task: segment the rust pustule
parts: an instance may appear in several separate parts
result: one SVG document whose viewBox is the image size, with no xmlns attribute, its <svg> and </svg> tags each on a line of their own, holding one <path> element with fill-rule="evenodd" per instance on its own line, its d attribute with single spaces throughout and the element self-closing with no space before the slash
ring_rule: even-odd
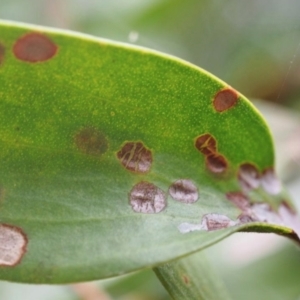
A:
<svg viewBox="0 0 300 300">
<path fill-rule="evenodd" d="M 149 182 L 143 181 L 135 185 L 130 192 L 129 197 L 129 201 L 132 208 L 135 212 L 146 213 L 158 213 L 162 211 L 167 205 L 166 200 L 166 195 L 163 191 L 153 184 Z"/>
<path fill-rule="evenodd" d="M 41 33 L 36 32 L 32 32 L 24 35 L 18 39 L 15 43 L 13 47 L 13 52 L 16 58 L 20 60 L 25 61 L 30 63 L 34 63 L 46 61 L 54 57 L 58 50 L 57 46 L 50 38 L 45 35 Z"/>
<path fill-rule="evenodd" d="M 125 168 L 130 171 L 138 173 L 146 173 L 150 170 L 153 159 L 151 150 L 146 147 L 142 142 L 126 142 L 122 147 L 117 153 L 117 157 L 118 159 Z"/>
<path fill-rule="evenodd" d="M 13 267 L 20 263 L 26 251 L 27 247 L 28 240 L 25 234 L 21 228 L 6 224 L 0 224 L 0 266 Z"/>
<path fill-rule="evenodd" d="M 211 134 L 207 133 L 197 137 L 195 141 L 195 146 L 199 151 L 205 155 L 208 155 L 213 153 L 217 151 L 216 141 L 214 137 Z"/>
<path fill-rule="evenodd" d="M 217 112 L 223 112 L 235 106 L 238 100 L 238 95 L 236 91 L 230 88 L 226 88 L 218 92 L 215 96 L 213 100 L 213 104 L 214 108 Z"/>
<path fill-rule="evenodd" d="M 108 142 L 106 137 L 105 134 L 95 128 L 91 127 L 81 129 L 74 137 L 74 140 L 77 147 L 81 152 L 87 154 L 97 156 L 99 156 L 106 152 L 108 148 Z"/>
</svg>

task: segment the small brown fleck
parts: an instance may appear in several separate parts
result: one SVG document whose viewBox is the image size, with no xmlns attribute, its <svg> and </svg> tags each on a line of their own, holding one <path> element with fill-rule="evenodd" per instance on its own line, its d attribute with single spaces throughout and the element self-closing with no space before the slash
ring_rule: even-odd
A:
<svg viewBox="0 0 300 300">
<path fill-rule="evenodd" d="M 17 265 L 21 260 L 26 251 L 27 243 L 28 243 L 26 235 L 24 233 L 20 228 L 6 224 L 0 224 L 0 266 L 9 266 L 11 267 Z"/>
<path fill-rule="evenodd" d="M 40 62 L 45 61 L 50 59 L 57 53 L 58 47 L 54 44 L 52 40 L 43 34 L 35 32 L 33 32 L 24 35 L 18 39 L 14 45 L 13 50 L 14 55 L 20 60 L 32 63 Z"/>
<path fill-rule="evenodd" d="M 261 183 L 264 190 L 268 193 L 272 195 L 274 195 L 278 194 L 281 190 L 281 184 L 275 173 L 273 168 L 267 168 L 269 169 L 265 169 L 262 175 L 261 179 Z"/>
<path fill-rule="evenodd" d="M 74 140 L 76 145 L 80 151 L 86 154 L 98 156 L 101 155 L 107 151 L 108 147 L 108 143 L 105 135 L 100 131 L 92 127 L 88 127 L 81 130 L 75 135 Z"/>
<path fill-rule="evenodd" d="M 132 208 L 135 212 L 146 213 L 158 213 L 163 210 L 166 206 L 166 196 L 163 191 L 153 184 L 145 181 L 142 181 L 134 186 L 131 191 L 129 195 L 129 200 Z"/>
<path fill-rule="evenodd" d="M 185 274 L 183 274 L 182 277 L 182 279 L 185 285 L 189 285 L 190 283 L 190 278 Z"/>
<path fill-rule="evenodd" d="M 248 211 L 246 210 L 250 209 L 250 202 L 247 196 L 246 196 L 241 192 L 230 192 L 226 194 L 227 199 L 230 201 L 240 209 L 243 211 Z"/>
<path fill-rule="evenodd" d="M 198 190 L 194 183 L 190 180 L 186 179 L 181 179 L 176 181 L 171 185 L 169 189 L 169 193 L 173 199 L 184 203 L 193 203 L 197 201 L 199 196 L 198 194 Z"/>
<path fill-rule="evenodd" d="M 236 222 L 232 221 L 231 219 L 224 215 L 217 214 L 211 213 L 213 214 L 207 214 L 203 216 L 201 224 L 203 229 L 208 231 L 221 229 L 229 227 L 236 225 Z"/>
<path fill-rule="evenodd" d="M 0 43 L 0 65 L 3 63 L 5 55 L 5 49 L 4 45 Z"/>
<path fill-rule="evenodd" d="M 207 156 L 206 157 L 206 165 L 209 170 L 213 173 L 218 174 L 222 173 L 226 171 L 228 165 L 226 160 L 225 157 L 218 153 L 213 153 Z"/>
<path fill-rule="evenodd" d="M 260 184 L 260 175 L 258 170 L 253 164 L 247 163 L 245 163 L 240 166 L 238 173 L 238 179 L 241 187 L 244 192 L 249 192 L 250 190 L 258 188 Z"/>
<path fill-rule="evenodd" d="M 117 157 L 121 163 L 127 170 L 138 173 L 146 173 L 150 170 L 152 162 L 152 155 L 151 151 L 147 148 L 146 148 L 142 142 L 126 142 L 122 147 L 120 151 L 117 152 Z"/>
<path fill-rule="evenodd" d="M 213 102 L 214 107 L 216 111 L 221 112 L 225 111 L 233 107 L 236 103 L 238 99 L 238 95 L 237 92 L 230 88 L 227 88 L 220 91 L 216 94 L 214 99 Z"/>
<path fill-rule="evenodd" d="M 201 152 L 205 155 L 208 155 L 212 153 L 216 152 L 216 141 L 214 137 L 210 134 L 206 133 L 197 137 L 195 141 L 195 147 Z"/>
</svg>

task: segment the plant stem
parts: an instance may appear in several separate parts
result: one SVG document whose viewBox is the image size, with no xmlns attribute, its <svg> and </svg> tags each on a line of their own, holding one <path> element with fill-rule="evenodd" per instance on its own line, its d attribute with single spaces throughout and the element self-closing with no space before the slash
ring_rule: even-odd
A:
<svg viewBox="0 0 300 300">
<path fill-rule="evenodd" d="M 174 300 L 214 300 L 216 299 L 229 300 L 230 298 L 223 283 L 207 259 L 203 250 L 189 256 L 178 259 L 154 268 L 154 271 L 161 282 Z"/>
</svg>

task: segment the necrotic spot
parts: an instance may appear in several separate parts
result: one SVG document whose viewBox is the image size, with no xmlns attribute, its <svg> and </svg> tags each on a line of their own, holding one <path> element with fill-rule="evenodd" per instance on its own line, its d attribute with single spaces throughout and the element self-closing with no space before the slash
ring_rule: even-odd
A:
<svg viewBox="0 0 300 300">
<path fill-rule="evenodd" d="M 253 218 L 260 222 L 264 222 L 274 224 L 281 224 L 282 222 L 280 219 L 280 218 L 277 213 L 273 211 L 270 205 L 266 203 L 254 203 L 251 207 L 251 216 L 253 216 Z"/>
<path fill-rule="evenodd" d="M 76 146 L 77 146 L 80 151 L 86 154 L 98 156 L 101 155 L 107 151 L 108 147 L 108 143 L 106 138 L 104 134 L 98 130 L 92 127 L 88 127 L 81 130 L 76 134 L 74 138 Z"/>
<path fill-rule="evenodd" d="M 166 206 L 166 196 L 164 192 L 153 184 L 146 182 L 142 181 L 134 186 L 129 195 L 129 200 L 132 208 L 135 212 L 146 213 L 158 213 L 163 210 Z"/>
<path fill-rule="evenodd" d="M 285 201 L 283 201 L 279 207 L 278 211 L 280 218 L 281 218 L 284 225 L 289 227 L 293 229 L 294 231 L 298 236 L 300 239 L 300 219 L 295 210 Z"/>
<path fill-rule="evenodd" d="M 236 223 L 226 216 L 225 215 L 215 214 L 211 213 L 213 214 L 207 214 L 203 216 L 201 224 L 203 229 L 208 231 L 221 229 L 229 227 L 236 225 Z"/>
<path fill-rule="evenodd" d="M 261 183 L 264 190 L 268 193 L 272 195 L 274 195 L 278 194 L 281 190 L 281 184 L 275 173 L 273 168 L 269 168 L 265 170 L 264 171 L 261 178 Z"/>
<path fill-rule="evenodd" d="M 213 104 L 216 111 L 221 112 L 225 111 L 233 107 L 236 103 L 238 99 L 238 96 L 236 92 L 232 89 L 227 88 L 227 89 L 222 90 L 217 93 L 213 101 Z"/>
<path fill-rule="evenodd" d="M 198 200 L 198 190 L 194 183 L 190 180 L 186 179 L 176 180 L 169 188 L 169 193 L 173 199 L 184 203 L 193 203 Z"/>
<path fill-rule="evenodd" d="M 260 184 L 260 175 L 256 167 L 252 164 L 248 163 L 245 163 L 240 166 L 238 173 L 238 179 L 241 187 L 245 192 L 249 192 L 250 190 L 258 188 Z"/>
<path fill-rule="evenodd" d="M 204 134 L 196 138 L 195 145 L 196 148 L 205 155 L 208 155 L 212 153 L 216 152 L 216 141 L 214 137 L 212 135 L 208 134 Z"/>
<path fill-rule="evenodd" d="M 238 218 L 239 223 L 242 224 L 256 222 L 258 221 L 257 218 L 250 213 L 248 212 L 243 212 Z"/>
<path fill-rule="evenodd" d="M 227 166 L 227 162 L 225 158 L 221 155 L 217 153 L 213 153 L 207 156 L 206 157 L 206 165 L 208 169 L 209 170 L 213 173 L 218 174 L 220 174 L 226 171 Z"/>
<path fill-rule="evenodd" d="M 3 63 L 5 54 L 5 49 L 4 44 L 3 46 L 0 42 L 0 65 Z"/>
<path fill-rule="evenodd" d="M 50 59 L 56 54 L 57 50 L 57 46 L 46 36 L 40 33 L 28 33 L 18 39 L 14 45 L 13 50 L 14 55 L 19 59 L 23 61 L 30 62 L 32 63 L 45 61 Z"/>
<path fill-rule="evenodd" d="M 0 266 L 14 266 L 20 262 L 26 250 L 27 243 L 27 239 L 23 231 L 19 228 L 10 225 L 4 224 L 0 224 Z"/>
<path fill-rule="evenodd" d="M 120 151 L 117 152 L 117 157 L 121 163 L 127 170 L 138 173 L 146 173 L 150 170 L 152 162 L 152 154 L 150 150 L 145 147 L 143 143 L 139 142 L 126 142 L 122 147 Z"/>
<path fill-rule="evenodd" d="M 250 202 L 249 200 L 243 193 L 239 192 L 230 192 L 226 194 L 227 199 L 230 201 L 240 209 L 243 211 L 248 211 L 246 210 L 250 209 Z"/>
</svg>

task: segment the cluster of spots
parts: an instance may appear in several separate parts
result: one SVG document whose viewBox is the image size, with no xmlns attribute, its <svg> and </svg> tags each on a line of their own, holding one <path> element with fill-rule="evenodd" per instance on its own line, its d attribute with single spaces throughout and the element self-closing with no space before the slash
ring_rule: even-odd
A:
<svg viewBox="0 0 300 300">
<path fill-rule="evenodd" d="M 120 151 L 117 152 L 117 157 L 123 166 L 128 170 L 137 173 L 146 173 L 150 170 L 153 158 L 152 157 L 152 152 L 147 148 L 146 148 L 142 142 L 126 142 L 122 147 Z"/>
<path fill-rule="evenodd" d="M 108 148 L 108 142 L 105 135 L 100 131 L 92 127 L 86 127 L 88 128 L 81 129 L 74 137 L 75 143 L 78 149 L 85 154 L 97 156 L 99 156 L 106 152 Z"/>
<path fill-rule="evenodd" d="M 278 212 L 274 211 L 268 203 L 251 203 L 248 197 L 241 192 L 231 192 L 226 194 L 227 199 L 240 209 L 242 212 L 235 221 L 224 215 L 213 213 L 204 215 L 200 223 L 183 223 L 178 226 L 178 228 L 181 233 L 185 233 L 202 230 L 207 231 L 212 231 L 226 228 L 252 222 L 261 222 L 278 225 L 284 225 L 293 229 L 300 239 L 300 219 L 296 214 L 284 200 L 279 207 Z"/>
<path fill-rule="evenodd" d="M 58 48 L 53 42 L 52 40 L 43 34 L 35 32 L 33 32 L 24 35 L 18 39 L 15 43 L 13 47 L 13 53 L 17 59 L 31 63 L 41 62 L 46 61 L 54 57 L 57 52 Z"/>
<path fill-rule="evenodd" d="M 218 92 L 215 96 L 213 100 L 213 104 L 214 108 L 217 112 L 223 112 L 231 108 L 236 105 L 238 99 L 238 95 L 236 91 L 230 88 L 226 88 Z"/>
<path fill-rule="evenodd" d="M 4 44 L 3 46 L 0 42 L 0 65 L 3 63 L 5 54 L 5 49 Z"/>
<path fill-rule="evenodd" d="M 129 201 L 132 208 L 135 212 L 144 213 L 158 213 L 162 211 L 167 205 L 167 201 L 166 201 L 168 194 L 153 184 L 145 181 L 141 181 L 134 186 L 129 194 Z M 193 203 L 197 201 L 199 197 L 197 188 L 194 183 L 190 180 L 186 179 L 181 179 L 176 181 L 170 186 L 169 191 L 170 196 L 175 200 L 184 203 L 189 204 Z"/>
<path fill-rule="evenodd" d="M 226 194 L 227 199 L 240 209 L 242 212 L 238 218 L 238 221 L 240 224 L 252 222 L 262 222 L 272 224 L 285 225 L 289 226 L 288 220 L 294 220 L 292 228 L 300 235 L 300 221 L 296 215 L 284 200 L 279 207 L 278 212 L 274 211 L 270 205 L 266 203 L 257 202 L 252 204 L 248 197 L 241 192 L 231 192 Z"/>
<path fill-rule="evenodd" d="M 199 136 L 198 136 L 195 141 L 195 146 L 197 150 L 204 154 L 206 166 L 209 171 L 215 174 L 221 174 L 225 172 L 228 166 L 228 164 L 226 158 L 218 152 L 217 147 L 217 143 L 215 139 L 211 134 L 207 133 L 204 134 Z"/>
<path fill-rule="evenodd" d="M 198 194 L 198 190 L 196 186 L 191 180 L 185 179 L 181 179 L 176 181 L 170 186 L 169 191 L 170 196 L 175 200 L 185 203 L 193 203 L 197 201 L 199 196 Z"/>
<path fill-rule="evenodd" d="M 0 224 L 0 266 L 14 266 L 18 264 L 21 260 L 26 251 L 27 244 L 28 242 L 25 234 L 20 228 L 5 224 Z"/>
<path fill-rule="evenodd" d="M 250 163 L 244 163 L 239 167 L 238 174 L 238 180 L 241 187 L 244 193 L 247 193 L 254 189 L 258 188 L 261 185 L 266 192 L 272 195 L 278 194 L 281 190 L 281 184 L 275 173 L 273 168 L 267 168 L 260 174 L 256 166 Z"/>
</svg>

